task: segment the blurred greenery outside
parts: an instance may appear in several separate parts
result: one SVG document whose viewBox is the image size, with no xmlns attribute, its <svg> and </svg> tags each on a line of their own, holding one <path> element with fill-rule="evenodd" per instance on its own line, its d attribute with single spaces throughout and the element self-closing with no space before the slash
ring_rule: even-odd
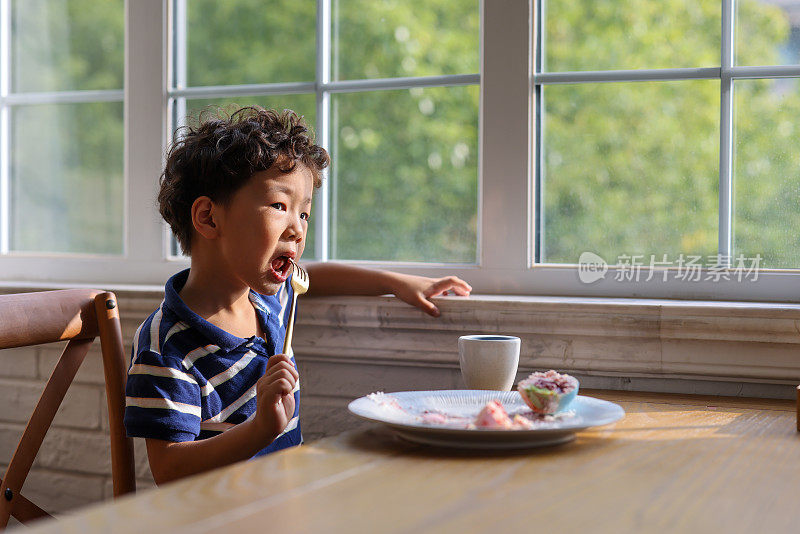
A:
<svg viewBox="0 0 800 534">
<path fill-rule="evenodd" d="M 10 249 L 17 251 L 106 254 L 122 254 L 124 214 L 123 141 L 123 106 L 121 102 L 18 105 L 10 108 Z M 11 0 L 11 90 L 16 93 L 86 90 L 119 90 L 123 89 L 124 61 L 124 0 Z"/>
<path fill-rule="evenodd" d="M 544 262 L 576 263 L 582 251 L 593 251 L 610 263 L 625 262 L 620 256 L 642 255 L 647 266 L 651 257 L 676 262 L 679 254 L 703 256 L 703 265 L 718 253 L 720 86 L 718 81 L 676 81 L 557 85 L 544 87 L 544 159 L 543 170 L 544 218 Z M 800 95 L 796 79 L 734 81 L 733 214 L 734 256 L 762 257 L 761 268 L 800 268 L 800 154 L 796 142 L 800 127 Z M 544 34 L 544 71 L 698 67 L 718 67 L 720 59 L 721 3 L 717 0 L 675 0 L 652 2 L 645 0 L 547 0 Z M 790 24 L 789 15 L 798 16 L 798 5 L 792 14 L 767 1 L 736 1 L 735 56 L 737 65 L 767 65 L 798 64 L 798 33 Z"/>
<path fill-rule="evenodd" d="M 544 87 L 544 262 L 576 263 L 581 251 L 593 251 L 612 263 L 622 254 L 713 255 L 717 253 L 720 90 L 719 81 L 676 81 L 561 85 Z M 477 249 L 478 151 L 478 86 L 333 94 L 331 98 L 331 257 L 389 261 L 475 262 Z M 11 110 L 12 250 L 121 254 L 123 238 L 122 103 L 15 105 Z M 544 71 L 718 66 L 721 17 L 719 0 L 546 0 Z M 800 101 L 796 79 L 736 81 L 734 95 L 734 254 L 762 255 L 762 267 L 800 268 L 800 156 L 796 147 Z M 479 70 L 479 4 L 477 0 L 332 0 L 332 80 L 475 73 Z M 316 75 L 316 3 L 285 0 L 187 1 L 187 79 L 190 86 L 313 81 Z M 12 91 L 29 92 L 123 88 L 124 0 L 12 0 Z M 786 11 L 767 1 L 740 0 L 736 12 L 736 65 L 798 64 L 797 30 Z M 315 129 L 317 115 L 315 94 L 186 100 L 187 113 L 194 118 L 210 105 L 252 104 L 296 110 Z M 306 250 L 314 251 L 313 231 Z"/>
</svg>

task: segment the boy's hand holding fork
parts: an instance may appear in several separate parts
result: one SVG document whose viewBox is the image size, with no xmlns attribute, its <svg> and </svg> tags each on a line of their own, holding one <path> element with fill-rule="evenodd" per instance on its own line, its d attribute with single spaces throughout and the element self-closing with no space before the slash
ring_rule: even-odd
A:
<svg viewBox="0 0 800 534">
<path fill-rule="evenodd" d="M 295 409 L 294 391 L 300 376 L 288 355 L 278 354 L 269 358 L 265 374 L 257 381 L 257 409 L 253 419 L 266 443 L 272 442 L 286 427 L 293 417 Z"/>
</svg>

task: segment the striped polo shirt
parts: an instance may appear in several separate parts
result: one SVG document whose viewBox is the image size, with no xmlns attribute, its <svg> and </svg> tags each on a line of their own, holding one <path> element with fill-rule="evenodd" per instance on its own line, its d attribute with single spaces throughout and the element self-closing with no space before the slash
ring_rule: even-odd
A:
<svg viewBox="0 0 800 534">
<path fill-rule="evenodd" d="M 142 323 L 133 339 L 132 360 L 126 387 L 126 405 L 124 422 L 128 436 L 148 438 L 179 442 L 203 439 L 219 434 L 253 417 L 256 410 L 256 383 L 265 372 L 269 357 L 281 352 L 286 329 L 285 324 L 292 292 L 289 279 L 275 295 L 265 296 L 250 290 L 250 299 L 267 340 L 260 337 L 240 338 L 229 333 L 205 320 L 187 307 L 178 295 L 189 275 L 188 269 L 171 277 L 166 284 L 164 300 L 159 308 Z M 256 456 L 300 444 L 302 440 L 299 422 L 299 382 L 294 391 L 295 413 L 283 433 Z"/>
</svg>

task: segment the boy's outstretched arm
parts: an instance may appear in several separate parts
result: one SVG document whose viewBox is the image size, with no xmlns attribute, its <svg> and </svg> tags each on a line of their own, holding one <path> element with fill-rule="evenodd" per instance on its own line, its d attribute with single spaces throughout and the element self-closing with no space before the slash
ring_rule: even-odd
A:
<svg viewBox="0 0 800 534">
<path fill-rule="evenodd" d="M 334 262 L 323 262 L 305 264 L 311 280 L 308 295 L 324 296 L 335 295 L 379 295 L 392 293 L 405 302 L 421 309 L 436 318 L 441 313 L 429 298 L 450 293 L 462 296 L 468 296 L 472 289 L 469 284 L 457 277 L 431 278 L 381 270 L 370 269 Z"/>
<path fill-rule="evenodd" d="M 293 416 L 295 409 L 294 391 L 298 378 L 298 373 L 288 356 L 281 354 L 270 357 L 264 374 L 257 383 L 257 410 L 255 416 L 223 433 L 210 438 L 196 441 L 173 442 L 149 438 L 145 440 L 150 465 L 154 480 L 158 485 L 191 475 L 204 472 L 250 458 L 267 446 L 281 433 Z"/>
</svg>

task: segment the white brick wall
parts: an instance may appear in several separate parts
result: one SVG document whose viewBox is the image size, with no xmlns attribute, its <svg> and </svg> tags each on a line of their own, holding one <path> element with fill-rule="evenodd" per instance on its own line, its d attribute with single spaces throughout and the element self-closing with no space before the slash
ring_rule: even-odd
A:
<svg viewBox="0 0 800 534">
<path fill-rule="evenodd" d="M 8 349 L 0 352 L 0 370 L 2 370 L 2 377 L 7 378 L 21 377 L 22 378 L 37 378 L 37 359 L 32 353 L 32 349 L 26 348 L 18 348 L 16 349 Z"/>
</svg>

